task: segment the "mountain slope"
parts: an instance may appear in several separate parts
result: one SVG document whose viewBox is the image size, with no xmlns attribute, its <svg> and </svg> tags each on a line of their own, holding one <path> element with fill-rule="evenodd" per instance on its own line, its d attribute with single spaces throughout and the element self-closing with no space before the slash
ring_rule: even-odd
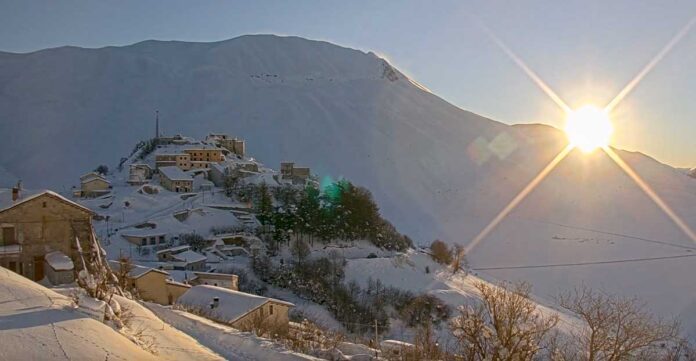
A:
<svg viewBox="0 0 696 361">
<path fill-rule="evenodd" d="M 249 152 L 275 168 L 280 160 L 295 160 L 322 176 L 345 176 L 372 190 L 384 213 L 402 231 L 422 242 L 439 237 L 451 242 L 468 243 L 564 146 L 564 135 L 552 128 L 538 125 L 508 126 L 460 109 L 424 90 L 376 55 L 300 38 L 261 35 L 241 37 L 216 43 L 195 43 L 148 41 L 129 46 L 88 49 L 66 47 L 25 54 L 0 54 L 0 134 L 8 134 L 0 144 L 0 165 L 32 186 L 59 186 L 77 182 L 77 175 L 128 153 L 134 142 L 154 134 L 154 109 L 160 109 L 162 127 L 167 134 L 181 133 L 199 137 L 210 131 L 226 132 L 246 138 Z M 642 258 L 692 254 L 696 246 L 601 152 L 589 155 L 574 151 L 469 257 L 476 268 Z M 673 316 L 694 308 L 696 257 L 588 266 L 483 271 L 500 278 L 525 278 L 533 283 L 538 293 L 546 296 L 584 281 L 593 286 L 642 297 L 656 310 Z M 640 154 L 619 152 L 692 228 L 696 228 L 696 182 L 679 171 Z"/>
</svg>

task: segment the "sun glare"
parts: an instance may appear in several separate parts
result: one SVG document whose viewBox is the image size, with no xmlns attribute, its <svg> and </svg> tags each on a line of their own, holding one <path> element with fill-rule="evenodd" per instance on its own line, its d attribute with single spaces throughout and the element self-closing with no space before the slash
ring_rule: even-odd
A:
<svg viewBox="0 0 696 361">
<path fill-rule="evenodd" d="M 595 149 L 608 146 L 613 132 L 613 127 L 607 113 L 601 109 L 587 105 L 568 113 L 565 130 L 571 144 L 585 152 L 591 152 Z"/>
</svg>

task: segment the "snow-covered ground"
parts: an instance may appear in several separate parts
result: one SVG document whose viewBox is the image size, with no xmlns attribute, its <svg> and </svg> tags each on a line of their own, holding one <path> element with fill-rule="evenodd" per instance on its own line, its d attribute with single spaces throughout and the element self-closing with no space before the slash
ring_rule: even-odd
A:
<svg viewBox="0 0 696 361">
<path fill-rule="evenodd" d="M 169 307 L 162 306 L 155 304 L 149 304 L 150 309 L 161 318 L 171 325 L 193 337 L 206 346 L 230 360 L 258 360 L 281 361 L 318 360 L 318 359 L 305 355 L 289 351 L 279 346 L 274 342 L 256 337 L 249 333 L 242 332 L 235 329 L 183 311 L 173 310 Z"/>
<path fill-rule="evenodd" d="M 0 98 L 0 134 L 14 134 L 0 143 L 0 167 L 22 179 L 29 186 L 50 186 L 59 191 L 67 191 L 81 173 L 102 163 L 114 164 L 121 155 L 128 154 L 134 142 L 152 135 L 153 105 L 158 104 L 161 126 L 166 134 L 182 133 L 202 138 L 210 130 L 245 137 L 248 152 L 272 166 L 289 159 L 309 166 L 322 177 L 344 176 L 370 189 L 385 215 L 397 228 L 423 244 L 437 238 L 466 245 L 564 146 L 565 138 L 557 129 L 538 125 L 508 126 L 455 107 L 423 89 L 374 54 L 300 38 L 257 35 L 210 43 L 148 41 L 128 46 L 96 49 L 58 48 L 26 54 L 0 54 L 0 74 L 7 97 Z M 696 257 L 690 257 L 695 246 L 602 151 L 590 155 L 575 151 L 468 256 L 471 265 L 492 278 L 529 280 L 538 296 L 547 297 L 581 284 L 645 300 L 653 312 L 678 318 L 696 338 Z M 696 228 L 696 181 L 682 172 L 639 153 L 617 151 L 692 229 Z M 117 202 L 105 210 L 121 228 L 141 218 L 156 218 L 184 206 L 169 194 L 161 202 L 131 194 L 134 211 Z M 630 262 L 520 269 L 490 269 L 513 266 L 542 266 L 560 263 L 598 262 L 673 256 L 685 257 Z M 21 148 L 33 150 L 22 157 L 15 156 Z M 197 196 L 189 200 L 196 205 L 204 202 Z M 106 69 L 102 59 L 110 59 Z"/>
<path fill-rule="evenodd" d="M 0 358 L 10 360 L 26 359 L 31 360 L 55 360 L 59 359 L 78 360 L 110 359 L 121 360 L 154 360 L 158 357 L 141 349 L 128 339 L 100 321 L 91 318 L 75 306 L 70 298 L 57 293 L 6 269 L 0 268 L 0 347 Z"/>
</svg>

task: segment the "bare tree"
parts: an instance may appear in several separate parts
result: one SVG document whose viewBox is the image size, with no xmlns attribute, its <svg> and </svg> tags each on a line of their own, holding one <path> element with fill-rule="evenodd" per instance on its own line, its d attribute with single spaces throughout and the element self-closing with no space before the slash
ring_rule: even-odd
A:
<svg viewBox="0 0 696 361">
<path fill-rule="evenodd" d="M 121 256 L 118 260 L 118 268 L 114 271 L 118 279 L 118 283 L 120 287 L 124 290 L 131 291 L 133 287 L 130 287 L 129 280 L 130 273 L 135 267 L 130 258 L 126 256 Z"/>
<path fill-rule="evenodd" d="M 545 338 L 556 325 L 558 321 L 558 315 L 543 317 L 537 309 L 537 305 L 529 297 L 531 288 L 529 284 L 523 283 L 512 285 L 508 283 L 502 283 L 497 286 L 491 286 L 483 282 L 478 282 L 475 286 L 480 294 L 481 300 L 478 305 L 463 307 L 459 310 L 460 314 L 451 321 L 451 330 L 459 342 L 462 354 L 463 360 L 513 360 L 518 361 L 531 360 L 540 353 L 544 347 Z"/>
<path fill-rule="evenodd" d="M 662 359 L 678 344 L 679 324 L 675 321 L 668 322 L 654 317 L 645 310 L 645 306 L 635 298 L 628 298 L 611 295 L 596 291 L 585 286 L 581 286 L 570 292 L 564 293 L 558 297 L 559 306 L 572 312 L 585 322 L 585 326 L 571 335 L 577 350 L 571 350 L 580 360 L 595 361 L 614 361 L 638 359 L 643 360 L 655 360 Z"/>
<path fill-rule="evenodd" d="M 451 265 L 453 274 L 455 274 L 462 269 L 465 273 L 465 276 L 469 271 L 469 265 L 466 256 L 466 252 L 464 247 L 459 244 L 455 244 L 452 251 L 453 256 L 452 257 Z"/>
</svg>

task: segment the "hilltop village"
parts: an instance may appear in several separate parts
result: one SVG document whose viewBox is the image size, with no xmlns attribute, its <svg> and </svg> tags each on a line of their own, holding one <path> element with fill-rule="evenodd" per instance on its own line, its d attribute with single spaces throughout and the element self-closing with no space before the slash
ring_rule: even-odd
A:
<svg viewBox="0 0 696 361">
<path fill-rule="evenodd" d="M 151 305 L 161 305 L 158 316 L 177 323 L 168 307 L 243 331 L 253 331 L 260 337 L 270 332 L 303 334 L 312 325 L 323 324 L 324 332 L 340 329 L 359 335 L 371 332 L 375 326 L 387 330 L 390 317 L 385 309 L 374 309 L 371 288 L 385 288 L 380 282 L 366 286 L 354 296 L 343 295 L 347 260 L 378 259 L 392 260 L 412 247 L 411 240 L 400 234 L 381 216 L 369 192 L 342 179 L 321 185 L 309 168 L 282 161 L 277 172 L 247 155 L 245 140 L 225 134 L 209 134 L 203 141 L 180 135 L 168 137 L 160 136 L 141 142 L 112 169 L 103 164 L 83 175 L 70 194 L 24 189 L 20 182 L 10 189 L 0 190 L 0 223 L 2 229 L 0 265 L 48 287 L 78 286 L 85 290 L 80 298 L 100 320 L 117 319 L 118 307 L 108 295 L 116 291 L 107 284 L 115 283 L 118 293 Z M 405 344 L 387 339 L 381 341 L 397 353 Z M 364 347 L 354 344 L 358 351 L 343 351 L 365 353 Z M 367 350 L 368 354 L 378 354 L 379 350 Z M 418 295 L 406 293 L 407 300 Z M 88 298 L 99 300 L 95 306 Z"/>
</svg>

